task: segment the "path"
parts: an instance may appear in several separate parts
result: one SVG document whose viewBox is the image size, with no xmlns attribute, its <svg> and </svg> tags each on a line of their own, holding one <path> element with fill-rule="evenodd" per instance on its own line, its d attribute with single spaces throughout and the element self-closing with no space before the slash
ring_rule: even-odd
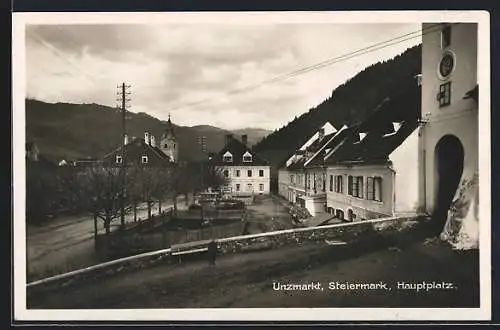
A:
<svg viewBox="0 0 500 330">
<path fill-rule="evenodd" d="M 60 288 L 45 295 L 27 299 L 29 308 L 83 308 L 87 309 L 124 308 L 238 308 L 265 307 L 473 307 L 478 305 L 478 271 L 477 254 L 452 251 L 450 247 L 439 241 L 425 242 L 421 240 L 398 248 L 383 248 L 368 252 L 343 255 L 341 248 L 319 243 L 313 243 L 261 252 L 224 256 L 219 258 L 215 268 L 208 267 L 206 260 L 194 261 L 180 265 L 165 265 L 122 274 L 77 287 Z M 454 288 L 419 292 L 399 289 L 396 283 L 400 281 L 415 283 L 424 281 L 451 282 Z M 334 281 L 356 283 L 373 283 L 386 282 L 391 290 L 329 290 L 329 283 Z M 303 283 L 320 282 L 324 290 L 306 291 L 277 291 L 273 289 L 273 282 L 286 283 Z"/>
</svg>

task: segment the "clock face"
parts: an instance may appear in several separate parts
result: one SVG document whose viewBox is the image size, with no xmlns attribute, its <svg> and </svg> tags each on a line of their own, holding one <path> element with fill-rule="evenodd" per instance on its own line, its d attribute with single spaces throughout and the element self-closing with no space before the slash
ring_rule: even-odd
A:
<svg viewBox="0 0 500 330">
<path fill-rule="evenodd" d="M 448 53 L 443 56 L 443 57 L 440 63 L 439 68 L 439 72 L 442 77 L 446 77 L 449 76 L 452 71 L 454 67 L 454 58 L 452 54 Z"/>
</svg>

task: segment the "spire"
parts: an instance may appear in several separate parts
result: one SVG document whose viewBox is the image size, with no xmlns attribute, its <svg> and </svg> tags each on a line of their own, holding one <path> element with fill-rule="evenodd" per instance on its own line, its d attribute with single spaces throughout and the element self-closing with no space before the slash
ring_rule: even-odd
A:
<svg viewBox="0 0 500 330">
<path fill-rule="evenodd" d="M 173 129 L 173 125 L 171 121 L 171 116 L 170 111 L 168 115 L 167 126 L 163 135 L 164 137 L 171 136 L 175 138 L 175 134 Z"/>
</svg>

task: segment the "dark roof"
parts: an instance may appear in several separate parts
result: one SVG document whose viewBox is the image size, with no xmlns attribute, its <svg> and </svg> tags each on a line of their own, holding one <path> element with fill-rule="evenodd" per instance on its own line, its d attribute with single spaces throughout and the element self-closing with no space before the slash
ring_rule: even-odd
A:
<svg viewBox="0 0 500 330">
<path fill-rule="evenodd" d="M 315 152 L 321 148 L 329 139 L 335 135 L 335 133 L 331 133 L 331 134 L 326 135 L 321 139 L 318 138 L 311 143 L 307 148 L 306 146 L 306 150 L 311 152 Z"/>
<path fill-rule="evenodd" d="M 340 130 L 335 134 L 329 138 L 326 144 L 324 144 L 323 152 L 319 153 L 312 158 L 307 165 L 307 167 L 321 166 L 324 165 L 324 157 L 328 155 L 328 153 L 341 145 L 341 144 L 346 138 L 350 134 L 352 134 L 352 132 L 356 127 L 356 125 L 352 125 L 354 126 L 347 127 Z"/>
<path fill-rule="evenodd" d="M 135 163 L 141 163 L 142 156 L 144 155 L 148 156 L 148 165 L 163 165 L 170 162 L 170 158 L 157 147 L 154 147 L 149 144 L 146 144 L 145 140 L 141 138 L 136 138 L 128 143 L 124 148 L 125 154 L 125 159 L 126 163 L 130 164 L 130 162 Z M 102 160 L 103 164 L 108 165 L 112 165 L 116 164 L 116 156 L 121 155 L 122 147 L 120 147 L 111 152 L 104 156 Z"/>
<path fill-rule="evenodd" d="M 315 154 L 320 150 L 335 136 L 337 132 L 336 132 L 325 135 L 323 138 L 317 138 L 304 150 L 297 150 L 291 155 L 287 158 L 285 162 L 293 156 L 302 153 L 306 155 L 294 161 L 290 165 L 285 168 L 292 170 L 304 169 L 305 163 L 309 161 L 312 157 L 307 157 L 307 154 L 314 156 L 318 156 L 312 159 L 318 158 L 322 158 L 318 155 L 322 153 L 320 153 L 317 155 Z"/>
<path fill-rule="evenodd" d="M 396 99 L 385 99 L 374 112 L 371 116 L 364 121 L 351 127 L 337 150 L 329 157 L 325 161 L 326 164 L 331 164 L 351 162 L 377 163 L 388 161 L 391 153 L 400 146 L 419 125 L 420 115 L 420 98 L 419 93 L 407 93 L 399 95 Z M 394 132 L 393 122 L 401 125 L 397 132 Z M 360 133 L 366 134 L 364 138 L 360 141 Z"/>
<path fill-rule="evenodd" d="M 176 136 L 174 130 L 173 125 L 170 118 L 170 115 L 169 115 L 166 126 L 166 128 L 162 136 L 161 137 L 162 139 L 170 135 L 171 136 L 175 138 Z"/>
<path fill-rule="evenodd" d="M 246 145 L 237 139 L 231 136 L 226 146 L 220 150 L 217 154 L 216 153 L 210 162 L 214 165 L 237 166 L 255 166 L 270 165 L 268 161 L 258 154 L 254 152 Z M 229 163 L 223 161 L 223 155 L 228 151 L 233 155 L 233 161 Z M 248 151 L 252 156 L 252 162 L 243 162 L 243 155 Z"/>
</svg>

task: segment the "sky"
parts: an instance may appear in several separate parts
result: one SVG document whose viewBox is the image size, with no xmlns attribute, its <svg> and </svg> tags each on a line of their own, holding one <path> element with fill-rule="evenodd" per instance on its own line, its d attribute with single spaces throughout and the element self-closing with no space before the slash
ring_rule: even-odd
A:
<svg viewBox="0 0 500 330">
<path fill-rule="evenodd" d="M 375 24 L 284 23 L 250 24 L 180 23 L 156 24 L 89 24 L 27 25 L 26 30 L 26 71 L 27 97 L 49 102 L 96 103 L 111 106 L 117 106 L 117 85 L 124 82 L 130 85 L 129 110 L 133 112 L 143 112 L 165 121 L 170 113 L 174 124 L 185 126 L 210 125 L 227 129 L 252 128 L 277 129 L 328 98 L 335 88 L 367 67 L 377 62 L 389 59 L 420 43 L 422 38 L 417 37 L 365 53 L 361 52 L 350 58 L 343 58 L 330 65 L 285 79 L 272 79 L 335 58 L 420 30 L 420 24 L 383 23 Z"/>
</svg>

